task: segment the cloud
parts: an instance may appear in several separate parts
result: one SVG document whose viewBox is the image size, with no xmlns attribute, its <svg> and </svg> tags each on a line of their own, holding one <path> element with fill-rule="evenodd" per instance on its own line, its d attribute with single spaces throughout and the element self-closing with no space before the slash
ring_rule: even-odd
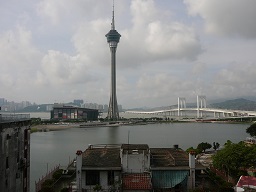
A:
<svg viewBox="0 0 256 192">
<path fill-rule="evenodd" d="M 252 95 L 255 89 L 253 78 L 255 74 L 255 39 L 255 26 L 253 22 L 254 14 L 253 7 L 254 1 L 244 0 L 245 1 L 229 0 L 220 3 L 216 1 L 184 0 L 185 4 L 177 1 L 137 0 L 121 0 L 115 2 L 115 15 L 116 29 L 122 35 L 117 50 L 117 92 L 118 102 L 126 107 L 157 106 L 177 103 L 177 97 L 186 97 L 187 101 L 195 101 L 196 95 L 201 94 L 211 97 L 221 97 L 238 95 L 242 92 Z M 16 0 L 9 2 L 5 1 L 0 8 L 0 44 L 1 74 L 0 81 L 2 97 L 15 100 L 25 99 L 40 103 L 70 101 L 76 98 L 80 98 L 86 101 L 105 104 L 109 102 L 110 86 L 110 52 L 105 35 L 110 29 L 112 9 L 112 0 L 78 0 L 74 1 L 66 0 L 43 0 L 32 3 L 28 0 L 23 1 L 23 4 Z M 202 34 L 202 20 L 208 32 Z M 245 38 L 226 38 L 226 36 L 239 36 Z M 249 42 L 246 38 L 251 38 Z"/>
<path fill-rule="evenodd" d="M 256 18 L 255 6 L 256 8 L 256 1 L 252 0 L 227 0 L 223 1 L 207 0 L 209 1 L 201 0 L 184 0 L 185 4 L 186 4 L 191 15 L 198 15 L 202 17 L 205 23 L 205 27 L 207 32 L 214 34 L 230 36 L 229 35 L 235 36 L 239 36 L 247 38 L 256 38 L 256 26 L 253 18 Z"/>
<path fill-rule="evenodd" d="M 2 33 L 0 39 L 0 47 L 1 69 L 1 73 L 7 75 L 9 80 L 8 81 L 13 83 L 14 86 L 17 86 L 27 81 L 28 79 L 27 73 L 31 79 L 35 77 L 33 72 L 36 71 L 39 66 L 39 61 L 42 55 L 33 44 L 32 39 L 31 31 L 28 30 L 23 27 L 17 26 L 14 30 L 10 30 Z M 6 82 L 1 82 L 4 84 Z"/>
<path fill-rule="evenodd" d="M 125 63 L 124 67 L 135 67 L 139 65 L 147 65 L 147 63 L 157 61 L 159 62 L 170 59 L 180 59 L 195 60 L 202 52 L 201 43 L 193 28 L 189 27 L 182 23 L 174 21 L 166 17 L 166 13 L 158 10 L 153 0 L 133 0 L 130 7 L 132 22 L 132 27 L 120 32 L 122 36 L 120 42 L 119 54 L 121 59 L 121 65 Z"/>
<path fill-rule="evenodd" d="M 178 97 L 186 97 L 190 99 L 194 97 L 194 93 L 190 90 L 192 89 L 192 90 L 196 89 L 197 85 L 188 78 L 184 77 L 183 79 L 175 75 L 175 76 L 168 73 L 161 73 L 159 74 L 153 74 L 155 75 L 147 74 L 143 74 L 137 83 L 137 90 L 138 90 L 137 94 L 135 98 L 141 101 L 142 102 L 146 101 L 150 106 L 150 101 L 154 102 L 154 100 L 158 99 L 160 104 L 161 102 L 163 106 L 165 102 L 168 105 L 175 104 Z"/>
<path fill-rule="evenodd" d="M 207 71 L 205 71 L 205 74 L 210 77 L 207 80 L 202 76 L 196 80 L 192 80 L 193 84 L 189 90 L 194 87 L 194 95 L 206 95 L 208 99 L 222 99 L 235 98 L 247 96 L 251 96 L 255 95 L 256 89 L 254 78 L 256 74 L 255 66 L 255 62 L 243 63 L 237 62 L 233 62 L 228 65 L 222 67 L 220 70 L 216 71 L 214 75 L 208 75 L 211 74 Z M 191 99 L 191 94 L 190 97 Z"/>
<path fill-rule="evenodd" d="M 107 57 L 108 59 L 109 55 L 108 45 L 105 37 L 104 34 L 107 33 L 110 27 L 109 22 L 110 24 L 110 18 L 109 20 L 97 19 L 98 20 L 93 20 L 90 22 L 85 22 L 81 23 L 75 32 L 72 37 L 72 42 L 76 50 L 76 51 L 80 56 L 82 61 L 87 62 L 87 65 L 93 66 L 96 65 L 103 66 L 107 64 L 109 64 L 110 63 L 105 61 Z"/>
<path fill-rule="evenodd" d="M 150 55 L 156 55 L 159 60 L 159 57 L 163 58 L 180 59 L 185 58 L 190 60 L 194 60 L 201 52 L 201 46 L 199 40 L 194 33 L 193 30 L 180 23 L 172 23 L 172 25 L 164 24 L 159 21 L 155 22 L 149 24 L 146 39 L 146 44 L 147 50 Z"/>
<path fill-rule="evenodd" d="M 68 0 L 54 0 L 56 1 L 48 0 L 43 0 L 38 3 L 37 8 L 37 10 L 36 8 L 38 14 L 42 19 L 46 19 L 48 21 L 53 25 L 72 25 L 74 21 L 75 22 L 88 21 L 100 17 L 105 18 L 105 14 L 109 13 L 109 9 L 106 9 L 106 4 L 110 5 L 109 7 L 111 8 L 111 0 L 107 1 L 101 2 L 103 1 L 83 0 L 70 1 Z"/>
<path fill-rule="evenodd" d="M 196 62 L 192 67 L 191 73 L 196 76 L 199 76 L 205 73 L 207 69 L 207 67 L 205 63 L 201 62 Z"/>
</svg>

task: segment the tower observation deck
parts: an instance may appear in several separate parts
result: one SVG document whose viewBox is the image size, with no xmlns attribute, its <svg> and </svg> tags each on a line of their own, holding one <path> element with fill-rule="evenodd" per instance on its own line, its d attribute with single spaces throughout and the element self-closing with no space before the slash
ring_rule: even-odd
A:
<svg viewBox="0 0 256 192">
<path fill-rule="evenodd" d="M 108 119 L 114 120 L 118 120 L 119 118 L 119 114 L 117 101 L 116 92 L 116 52 L 117 46 L 119 42 L 121 35 L 115 30 L 114 13 L 114 3 L 113 6 L 112 17 L 111 30 L 104 36 L 106 36 L 108 44 L 109 44 L 111 56 L 111 86 L 110 99 L 108 111 Z"/>
</svg>

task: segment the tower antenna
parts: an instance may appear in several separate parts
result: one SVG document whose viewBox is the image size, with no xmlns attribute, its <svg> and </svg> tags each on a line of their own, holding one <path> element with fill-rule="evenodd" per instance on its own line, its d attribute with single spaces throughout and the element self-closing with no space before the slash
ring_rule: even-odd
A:
<svg viewBox="0 0 256 192">
<path fill-rule="evenodd" d="M 113 0 L 113 4 L 112 17 L 111 29 L 114 30 L 115 30 L 115 26 L 114 17 L 114 0 Z"/>
</svg>

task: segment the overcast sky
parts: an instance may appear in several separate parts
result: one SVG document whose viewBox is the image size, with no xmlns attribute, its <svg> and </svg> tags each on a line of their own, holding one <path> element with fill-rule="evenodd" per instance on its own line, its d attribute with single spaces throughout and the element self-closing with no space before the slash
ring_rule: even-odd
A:
<svg viewBox="0 0 256 192">
<path fill-rule="evenodd" d="M 256 0 L 119 0 L 115 0 L 115 26 L 121 37 L 117 51 L 117 100 L 124 108 L 165 106 L 177 104 L 177 97 L 185 97 L 188 102 L 196 102 L 196 95 L 205 95 L 208 100 L 226 98 L 238 98 L 244 96 L 254 96 L 256 92 Z M 28 100 L 40 104 L 44 103 L 67 102 L 77 99 L 82 99 L 86 102 L 105 104 L 109 103 L 110 93 L 110 52 L 105 35 L 110 30 L 112 13 L 112 0 L 4 0 L 0 0 L 0 61 L 1 65 L 0 86 L 0 97 L 17 102 Z"/>
</svg>

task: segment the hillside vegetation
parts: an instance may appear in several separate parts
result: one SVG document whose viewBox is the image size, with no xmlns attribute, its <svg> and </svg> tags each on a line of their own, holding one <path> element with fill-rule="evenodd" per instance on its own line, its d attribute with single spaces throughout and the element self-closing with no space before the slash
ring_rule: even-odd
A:
<svg viewBox="0 0 256 192">
<path fill-rule="evenodd" d="M 230 100 L 226 100 L 228 101 L 218 103 L 210 104 L 209 107 L 215 108 L 226 109 L 243 110 L 251 111 L 255 111 L 256 109 L 256 102 L 254 101 L 247 100 L 242 98 L 238 99 Z"/>
</svg>

